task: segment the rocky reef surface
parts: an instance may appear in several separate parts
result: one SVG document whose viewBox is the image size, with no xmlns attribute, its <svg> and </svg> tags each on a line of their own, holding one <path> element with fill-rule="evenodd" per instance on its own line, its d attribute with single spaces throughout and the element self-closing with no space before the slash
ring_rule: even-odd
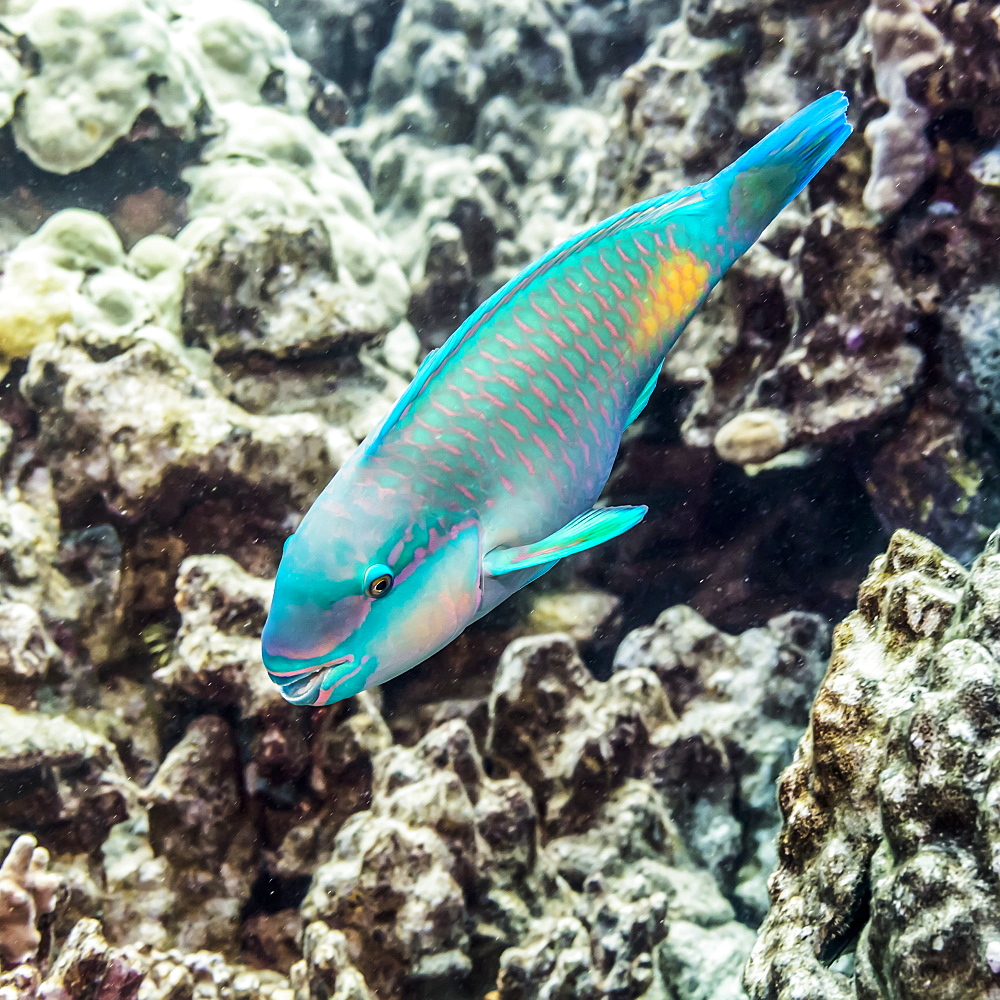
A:
<svg viewBox="0 0 1000 1000">
<path fill-rule="evenodd" d="M 993 754 L 999 604 L 997 390 L 1000 385 L 1000 15 L 979 0 L 835 0 L 825 5 L 729 0 L 0 0 L 0 764 L 0 1000 L 363 1000 L 367 997 L 506 1000 L 804 1000 L 1000 996 Z M 294 709 L 267 682 L 258 644 L 281 543 L 330 476 L 391 405 L 420 360 L 489 294 L 553 242 L 633 201 L 706 178 L 810 99 L 839 86 L 850 94 L 855 137 L 724 281 L 669 358 L 652 404 L 628 434 L 606 495 L 615 503 L 649 503 L 650 517 L 619 541 L 572 559 L 393 685 L 321 711 Z"/>
<path fill-rule="evenodd" d="M 778 788 L 784 823 L 779 842 L 779 864 L 770 883 L 772 904 L 745 974 L 750 998 L 818 998 L 987 997 L 995 995 L 1000 913 L 997 865 L 995 746 L 998 733 L 1000 585 L 1000 533 L 995 534 L 969 572 L 922 537 L 900 530 L 861 587 L 857 609 L 835 630 L 832 657 L 814 704 L 809 728 Z"/>
</svg>

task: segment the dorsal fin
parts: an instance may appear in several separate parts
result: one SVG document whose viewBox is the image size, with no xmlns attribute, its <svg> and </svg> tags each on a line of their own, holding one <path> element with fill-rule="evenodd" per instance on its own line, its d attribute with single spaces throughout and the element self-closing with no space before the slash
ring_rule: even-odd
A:
<svg viewBox="0 0 1000 1000">
<path fill-rule="evenodd" d="M 575 253 L 600 240 L 637 223 L 661 222 L 674 213 L 697 205 L 704 200 L 703 185 L 698 185 L 636 204 L 559 244 L 509 281 L 477 308 L 449 338 L 444 345 L 428 354 L 418 368 L 411 383 L 397 401 L 376 432 L 363 445 L 363 455 L 369 455 L 379 446 L 393 426 L 402 418 L 426 385 L 442 366 L 515 296 L 534 280 L 540 277 Z"/>
</svg>

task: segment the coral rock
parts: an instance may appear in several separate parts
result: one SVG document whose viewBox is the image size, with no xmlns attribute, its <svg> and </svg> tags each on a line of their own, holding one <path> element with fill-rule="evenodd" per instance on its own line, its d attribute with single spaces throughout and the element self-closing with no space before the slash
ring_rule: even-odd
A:
<svg viewBox="0 0 1000 1000">
<path fill-rule="evenodd" d="M 34 689 L 61 659 L 60 653 L 45 627 L 37 611 L 31 605 L 15 602 L 0 602 L 0 697 L 9 704 L 19 707 L 32 707 Z"/>
<path fill-rule="evenodd" d="M 872 149 L 872 171 L 864 193 L 864 204 L 875 213 L 888 214 L 899 210 L 933 171 L 936 161 L 925 134 L 931 117 L 929 110 L 911 96 L 945 61 L 948 57 L 948 47 L 942 34 L 928 18 L 918 0 L 875 0 L 867 14 L 868 27 L 872 38 L 875 85 L 879 98 L 888 104 L 888 112 L 868 126 L 865 135 Z"/>
<path fill-rule="evenodd" d="M 148 805 L 150 842 L 155 852 L 167 861 L 167 878 L 176 896 L 175 911 L 165 916 L 173 925 L 176 939 L 181 946 L 235 950 L 241 905 L 247 901 L 256 872 L 257 836 L 246 810 L 236 751 L 230 729 L 220 718 L 207 715 L 194 719 L 181 741 L 167 755 L 143 796 Z"/>
<path fill-rule="evenodd" d="M 739 414 L 719 429 L 715 436 L 714 447 L 721 458 L 743 465 L 760 464 L 766 463 L 784 450 L 788 442 L 788 420 L 780 411 L 766 410 L 753 410 Z"/>
<path fill-rule="evenodd" d="M 47 850 L 38 847 L 33 836 L 23 835 L 16 840 L 0 868 L 0 960 L 9 967 L 18 965 L 34 958 L 41 940 L 37 925 L 38 917 L 53 911 L 60 882 L 59 876 L 45 872 L 49 857 Z"/>
<path fill-rule="evenodd" d="M 295 990 L 295 1000 L 370 1000 L 374 996 L 369 990 L 362 975 L 350 961 L 347 939 L 341 932 L 332 929 L 320 921 L 315 921 L 304 928 L 303 959 L 292 968 L 290 975 L 291 984 Z"/>
<path fill-rule="evenodd" d="M 36 713 L 20 712 L 0 704 L 0 775 L 13 791 L 5 801 L 5 820 L 17 828 L 33 830 L 54 848 L 73 852 L 95 850 L 103 843 L 111 827 L 125 818 L 128 799 L 131 794 L 115 749 L 109 742 L 63 718 L 50 718 Z"/>
<path fill-rule="evenodd" d="M 165 124 L 179 128 L 189 124 L 199 97 L 190 83 L 189 69 L 180 53 L 172 50 L 167 21 L 148 4 L 111 0 L 85 5 L 68 0 L 47 0 L 31 5 L 23 17 L 10 19 L 9 27 L 25 37 L 38 59 L 38 70 L 23 81 L 24 92 L 13 123 L 18 144 L 41 168 L 66 175 L 93 163 L 130 129 L 140 112 L 147 108 L 155 110 Z M 73 93 L 73 102 L 67 106 L 66 93 Z"/>
<path fill-rule="evenodd" d="M 98 920 L 86 919 L 78 922 L 73 929 L 51 971 L 39 988 L 38 1000 L 136 1000 L 145 978 L 145 973 L 134 949 L 112 949 L 104 938 Z"/>
<path fill-rule="evenodd" d="M 16 144 L 41 168 L 61 174 L 73 173 L 96 162 L 118 141 L 127 138 L 143 113 L 187 140 L 195 139 L 204 120 L 204 105 L 217 112 L 236 100 L 250 104 L 270 101 L 304 113 L 314 96 L 308 65 L 294 56 L 287 38 L 262 9 L 242 0 L 220 0 L 209 7 L 183 0 L 166 4 L 109 0 L 83 4 L 77 0 L 43 0 L 4 16 L 4 27 L 21 38 L 26 50 L 34 55 L 34 65 L 19 75 L 9 65 L 1 77 L 9 100 L 19 99 L 12 110 Z"/>
<path fill-rule="evenodd" d="M 377 224 L 369 194 L 334 140 L 297 118 L 272 108 L 229 109 L 221 135 L 206 147 L 202 162 L 184 173 L 191 188 L 189 203 L 192 222 L 177 240 L 194 253 L 187 267 L 184 309 L 186 341 L 208 347 L 219 361 L 257 353 L 281 359 L 317 355 L 334 348 L 343 355 L 387 332 L 403 318 L 408 286 Z"/>
<path fill-rule="evenodd" d="M 49 454 L 57 491 L 65 503 L 79 502 L 101 493 L 110 507 L 135 518 L 161 506 L 161 516 L 169 517 L 178 507 L 178 491 L 196 480 L 237 479 L 250 488 L 261 486 L 285 491 L 298 507 L 313 499 L 334 468 L 323 425 L 315 417 L 255 417 L 218 397 L 206 382 L 194 374 L 175 354 L 147 340 L 103 362 L 67 343 L 50 345 L 35 352 L 23 388 L 40 411 L 42 446 Z"/>
<path fill-rule="evenodd" d="M 238 706 L 242 718 L 251 719 L 268 710 L 280 709 L 283 700 L 262 669 L 259 638 L 270 602 L 271 583 L 246 573 L 229 556 L 191 556 L 181 564 L 176 584 L 176 605 L 182 618 L 171 659 L 154 674 L 154 681 L 171 701 L 188 700 L 220 706 Z"/>
<path fill-rule="evenodd" d="M 997 582 L 1000 577 L 1000 535 L 995 535 L 970 573 L 919 536 L 899 531 L 862 586 L 856 611 L 837 628 L 831 662 L 793 765 L 782 776 L 779 795 L 785 822 L 779 843 L 780 863 L 770 882 L 772 905 L 744 977 L 751 998 L 900 998 L 908 996 L 987 996 L 994 986 L 986 955 L 998 920 L 993 863 L 994 798 L 990 749 L 997 739 L 998 643 Z M 841 951 L 857 949 L 853 976 L 830 967 Z"/>
<path fill-rule="evenodd" d="M 502 655 L 490 700 L 491 725 L 486 745 L 488 756 L 525 778 L 546 805 L 546 823 L 554 830 L 571 828 L 586 813 L 598 806 L 605 795 L 625 778 L 637 772 L 655 732 L 675 719 L 657 677 L 643 668 L 617 673 L 604 685 L 589 675 L 570 640 L 557 635 L 516 639 Z"/>
<path fill-rule="evenodd" d="M 397 996 L 404 983 L 461 978 L 471 969 L 466 951 L 465 905 L 461 888 L 451 875 L 452 857 L 443 841 L 427 827 L 411 828 L 396 820 L 361 813 L 348 820 L 335 842 L 335 858 L 318 870 L 302 911 L 306 920 L 323 919 L 367 944 L 358 957 L 367 981 L 377 991 Z"/>
</svg>

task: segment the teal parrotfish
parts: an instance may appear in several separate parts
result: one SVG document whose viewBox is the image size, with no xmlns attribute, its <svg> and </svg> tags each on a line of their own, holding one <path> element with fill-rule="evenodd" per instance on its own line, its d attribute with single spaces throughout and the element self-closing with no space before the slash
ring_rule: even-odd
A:
<svg viewBox="0 0 1000 1000">
<path fill-rule="evenodd" d="M 496 292 L 467 319 L 441 348 L 430 352 L 391 411 L 336 474 L 285 543 L 262 641 L 264 666 L 287 700 L 298 705 L 327 705 L 393 678 L 442 648 L 472 623 L 564 558 L 613 538 L 639 523 L 647 507 L 595 507 L 612 467 L 624 431 L 647 405 L 667 352 L 714 285 L 791 199 L 808 183 L 849 136 L 846 95 L 837 91 L 808 105 L 709 181 L 636 204 L 557 246 Z"/>
</svg>

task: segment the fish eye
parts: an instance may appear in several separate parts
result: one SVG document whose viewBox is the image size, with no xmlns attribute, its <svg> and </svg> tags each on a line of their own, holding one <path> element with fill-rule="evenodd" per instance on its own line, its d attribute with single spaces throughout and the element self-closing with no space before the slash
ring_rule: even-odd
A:
<svg viewBox="0 0 1000 1000">
<path fill-rule="evenodd" d="M 383 597 L 391 591 L 394 581 L 394 575 L 388 566 L 381 564 L 376 564 L 369 567 L 365 574 L 364 585 L 364 591 L 370 598 L 377 599 Z"/>
</svg>

